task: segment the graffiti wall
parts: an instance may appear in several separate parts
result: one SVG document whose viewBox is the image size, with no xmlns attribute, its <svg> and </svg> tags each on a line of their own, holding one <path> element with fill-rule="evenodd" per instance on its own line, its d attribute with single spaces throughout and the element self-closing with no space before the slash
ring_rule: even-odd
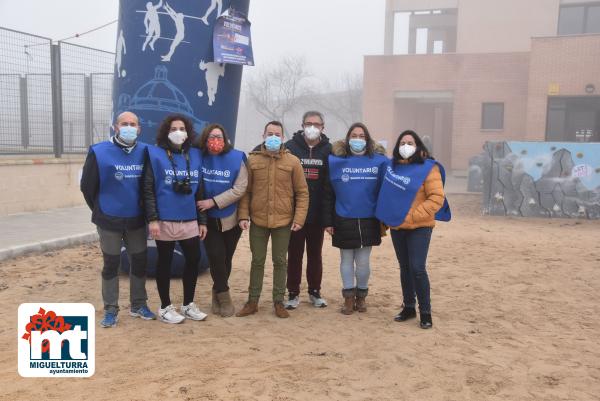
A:
<svg viewBox="0 0 600 401">
<path fill-rule="evenodd" d="M 600 143 L 523 142 L 487 142 L 484 148 L 485 152 L 481 159 L 481 175 L 483 182 L 483 214 L 537 217 L 572 217 L 594 219 L 600 219 Z"/>
<path fill-rule="evenodd" d="M 199 132 L 207 122 L 218 122 L 225 126 L 230 138 L 234 139 L 242 71 L 242 65 L 213 63 L 213 29 L 217 18 L 230 7 L 237 11 L 247 15 L 250 0 L 121 0 L 120 5 L 115 64 L 115 77 L 113 91 L 113 116 L 127 109 L 139 115 L 142 128 L 142 140 L 153 144 L 158 126 L 167 114 L 178 113 L 187 116 L 194 122 L 195 131 Z"/>
</svg>

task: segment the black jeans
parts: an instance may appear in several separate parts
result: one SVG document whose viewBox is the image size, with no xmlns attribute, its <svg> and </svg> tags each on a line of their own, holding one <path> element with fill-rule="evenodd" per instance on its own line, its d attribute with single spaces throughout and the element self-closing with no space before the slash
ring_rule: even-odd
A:
<svg viewBox="0 0 600 401">
<path fill-rule="evenodd" d="M 156 240 L 158 259 L 156 274 L 156 279 L 157 287 L 161 301 L 161 309 L 171 304 L 170 293 L 171 263 L 176 242 L 179 242 L 185 258 L 185 266 L 182 279 L 183 283 L 184 297 L 183 305 L 187 305 L 193 301 L 198 274 L 198 264 L 200 260 L 200 240 L 198 236 L 187 239 L 176 241 L 164 241 Z"/>
<path fill-rule="evenodd" d="M 391 230 L 391 236 L 398 261 L 400 265 L 400 276 L 403 295 L 404 307 L 415 307 L 415 295 L 418 300 L 420 313 L 431 314 L 430 293 L 430 285 L 428 275 L 426 269 L 426 261 L 433 228 L 427 227 L 410 230 Z"/>
<path fill-rule="evenodd" d="M 217 227 L 210 223 L 211 218 L 209 217 L 208 232 L 204 242 L 210 266 L 210 271 L 213 281 L 213 290 L 217 293 L 225 292 L 229 290 L 228 281 L 232 268 L 232 259 L 242 232 L 241 228 L 237 225 L 233 228 L 227 231 L 221 232 Z"/>
<path fill-rule="evenodd" d="M 321 288 L 323 267 L 322 260 L 322 249 L 324 238 L 324 228 L 319 224 L 307 224 L 298 231 L 291 233 L 288 249 L 287 287 L 289 295 L 299 295 L 302 275 L 302 270 L 304 250 L 306 245 L 307 262 L 306 275 L 308 286 L 308 290 L 310 294 L 319 293 Z"/>
</svg>

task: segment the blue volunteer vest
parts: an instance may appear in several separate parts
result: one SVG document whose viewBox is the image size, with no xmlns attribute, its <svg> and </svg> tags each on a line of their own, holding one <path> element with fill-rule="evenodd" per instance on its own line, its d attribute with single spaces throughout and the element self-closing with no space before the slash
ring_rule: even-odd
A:
<svg viewBox="0 0 600 401">
<path fill-rule="evenodd" d="M 336 213 L 340 216 L 347 218 L 370 218 L 375 216 L 375 208 L 384 168 L 387 161 L 386 157 L 376 153 L 373 157 L 363 156 L 357 156 L 339 157 L 331 155 L 329 157 L 330 181 L 336 197 L 335 207 Z"/>
<path fill-rule="evenodd" d="M 122 218 L 133 218 L 143 215 L 143 211 L 140 205 L 140 195 L 142 174 L 146 144 L 138 142 L 129 154 L 121 148 L 110 141 L 104 141 L 90 147 L 89 151 L 95 154 L 99 175 L 99 208 L 105 215 Z"/>
<path fill-rule="evenodd" d="M 183 194 L 174 191 L 173 183 L 175 182 L 175 175 L 180 183 L 187 177 L 186 159 L 182 153 L 172 153 L 176 171 L 174 171 L 166 150 L 158 146 L 148 146 L 147 148 L 154 175 L 155 194 L 159 219 L 169 221 L 185 221 L 197 219 L 197 214 L 195 201 L 195 197 L 201 177 L 201 172 L 202 158 L 199 150 L 195 148 L 189 148 L 190 170 L 190 185 L 192 190 L 192 194 Z"/>
<path fill-rule="evenodd" d="M 246 161 L 246 157 L 243 152 L 232 149 L 225 154 L 217 155 L 207 154 L 203 156 L 202 165 L 202 177 L 205 191 L 204 196 L 205 199 L 210 199 L 232 188 L 235 181 L 239 173 L 242 161 Z M 222 209 L 214 208 L 208 210 L 208 216 L 214 218 L 221 218 L 228 217 L 237 211 L 237 202 L 234 203 Z"/>
<path fill-rule="evenodd" d="M 391 160 L 387 163 L 384 176 L 378 198 L 376 212 L 376 217 L 385 224 L 391 227 L 397 227 L 404 223 L 407 214 L 418 191 L 424 182 L 433 167 L 437 164 L 441 174 L 443 183 L 445 183 L 445 170 L 441 164 L 431 159 L 427 159 L 423 164 L 414 163 L 408 164 L 397 164 L 394 168 Z M 451 219 L 451 214 L 447 199 L 444 199 L 444 204 L 440 210 L 435 214 L 435 220 L 448 221 Z"/>
</svg>

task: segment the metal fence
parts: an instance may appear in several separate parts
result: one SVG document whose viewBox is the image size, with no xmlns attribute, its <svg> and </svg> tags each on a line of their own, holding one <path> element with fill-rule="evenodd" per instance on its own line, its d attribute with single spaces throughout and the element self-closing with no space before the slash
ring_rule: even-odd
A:
<svg viewBox="0 0 600 401">
<path fill-rule="evenodd" d="M 114 53 L 63 42 L 52 43 L 51 39 L 0 27 L 0 154 L 11 154 L 52 153 L 58 158 L 65 153 L 85 153 L 89 145 L 107 138 L 110 129 L 112 108 L 112 87 L 114 63 Z"/>
</svg>

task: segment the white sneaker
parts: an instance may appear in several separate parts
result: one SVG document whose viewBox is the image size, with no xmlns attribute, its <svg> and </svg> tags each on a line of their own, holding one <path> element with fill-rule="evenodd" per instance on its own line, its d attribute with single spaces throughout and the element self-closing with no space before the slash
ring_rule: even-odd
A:
<svg viewBox="0 0 600 401">
<path fill-rule="evenodd" d="M 198 321 L 201 321 L 207 318 L 207 314 L 199 310 L 197 306 L 192 302 L 186 306 L 184 305 L 181 306 L 181 313 L 187 318 Z"/>
<path fill-rule="evenodd" d="M 314 295 L 310 294 L 312 295 L 309 295 L 310 301 L 312 303 L 314 307 L 318 307 L 320 308 L 327 307 L 327 305 L 328 305 L 326 300 L 319 295 L 321 294 Z"/>
<path fill-rule="evenodd" d="M 159 308 L 158 312 L 158 316 L 159 320 L 166 323 L 175 324 L 182 323 L 185 319 L 185 317 L 178 313 L 173 305 L 168 305 L 165 309 Z"/>
<path fill-rule="evenodd" d="M 296 309 L 299 305 L 299 296 L 294 296 L 296 297 L 291 297 L 284 303 L 285 309 L 291 310 L 292 309 Z"/>
</svg>

